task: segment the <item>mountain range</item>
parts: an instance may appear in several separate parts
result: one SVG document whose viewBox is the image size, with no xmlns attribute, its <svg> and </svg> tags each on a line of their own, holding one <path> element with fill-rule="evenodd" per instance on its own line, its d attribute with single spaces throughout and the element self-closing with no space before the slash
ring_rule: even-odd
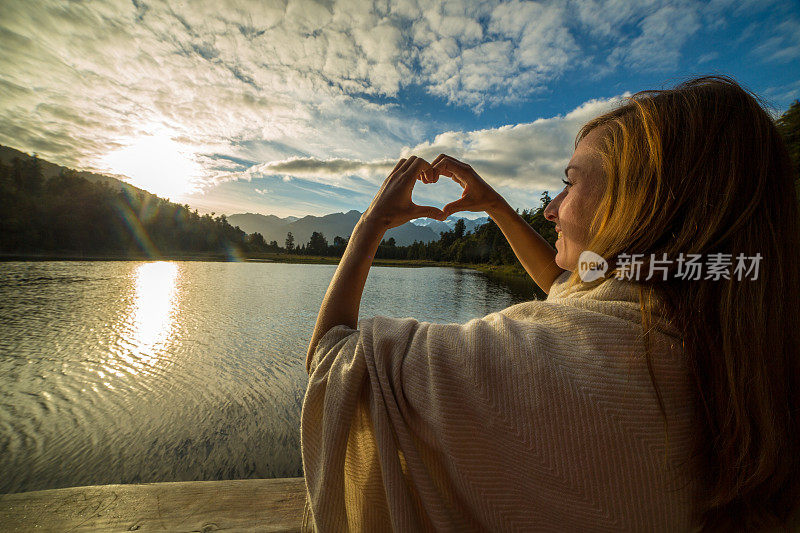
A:
<svg viewBox="0 0 800 533">
<path fill-rule="evenodd" d="M 346 213 L 333 213 L 319 217 L 310 215 L 301 218 L 293 217 L 280 218 L 274 215 L 267 215 L 248 213 L 231 215 L 227 217 L 229 223 L 240 228 L 247 233 L 261 233 L 266 242 L 277 241 L 280 246 L 284 245 L 288 232 L 292 232 L 296 245 L 307 243 L 314 231 L 322 233 L 331 245 L 335 236 L 349 238 L 362 213 L 356 210 L 352 210 Z M 440 238 L 439 233 L 452 230 L 460 217 L 451 216 L 444 221 L 424 218 L 391 229 L 386 232 L 384 239 L 394 238 L 397 246 L 407 246 L 415 241 L 426 242 L 434 241 Z M 464 218 L 465 231 L 470 231 L 489 220 L 487 216 L 472 220 Z"/>
</svg>

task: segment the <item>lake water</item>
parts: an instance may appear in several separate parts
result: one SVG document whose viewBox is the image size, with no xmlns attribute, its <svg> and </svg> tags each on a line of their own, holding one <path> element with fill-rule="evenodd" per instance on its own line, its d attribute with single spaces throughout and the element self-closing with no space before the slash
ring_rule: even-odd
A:
<svg viewBox="0 0 800 533">
<path fill-rule="evenodd" d="M 299 416 L 307 379 L 304 367 L 307 347 L 324 294 L 337 266 L 332 265 L 202 262 L 119 262 L 4 262 L 0 268 L 0 493 L 95 484 L 301 476 Z M 436 323 L 466 322 L 528 299 L 470 269 L 372 267 L 363 295 L 360 316 L 409 316 Z"/>
</svg>

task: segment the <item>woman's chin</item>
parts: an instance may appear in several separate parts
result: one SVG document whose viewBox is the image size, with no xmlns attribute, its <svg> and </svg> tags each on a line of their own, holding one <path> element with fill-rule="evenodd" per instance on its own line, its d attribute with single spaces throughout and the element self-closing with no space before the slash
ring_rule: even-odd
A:
<svg viewBox="0 0 800 533">
<path fill-rule="evenodd" d="M 557 266 L 563 270 L 574 271 L 576 267 L 577 261 L 572 262 L 571 264 L 565 260 L 565 253 L 558 251 L 555 257 L 555 262 Z"/>
<path fill-rule="evenodd" d="M 557 266 L 563 270 L 569 270 L 564 266 L 563 257 L 563 253 L 559 252 L 558 251 L 554 259 Z"/>
</svg>

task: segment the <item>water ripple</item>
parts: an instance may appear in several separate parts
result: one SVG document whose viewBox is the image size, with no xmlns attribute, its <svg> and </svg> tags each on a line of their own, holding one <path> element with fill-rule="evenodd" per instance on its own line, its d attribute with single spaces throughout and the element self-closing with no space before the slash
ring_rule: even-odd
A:
<svg viewBox="0 0 800 533">
<path fill-rule="evenodd" d="M 249 263 L 156 262 L 0 262 L 0 473 L 0 493 L 92 484 L 301 476 L 299 415 L 307 380 L 304 368 L 305 353 L 321 302 L 336 267 L 331 265 L 300 265 Z M 439 323 L 466 322 L 523 300 L 472 271 L 438 268 L 406 269 L 381 267 L 371 270 L 361 306 L 361 315 L 410 316 Z"/>
</svg>

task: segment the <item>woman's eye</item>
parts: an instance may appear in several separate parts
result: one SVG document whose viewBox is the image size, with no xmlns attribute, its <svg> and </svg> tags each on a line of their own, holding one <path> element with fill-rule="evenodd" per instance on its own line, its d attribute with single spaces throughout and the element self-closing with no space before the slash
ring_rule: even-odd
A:
<svg viewBox="0 0 800 533">
<path fill-rule="evenodd" d="M 563 179 L 561 180 L 567 187 L 571 186 L 573 185 L 569 182 Z"/>
</svg>

